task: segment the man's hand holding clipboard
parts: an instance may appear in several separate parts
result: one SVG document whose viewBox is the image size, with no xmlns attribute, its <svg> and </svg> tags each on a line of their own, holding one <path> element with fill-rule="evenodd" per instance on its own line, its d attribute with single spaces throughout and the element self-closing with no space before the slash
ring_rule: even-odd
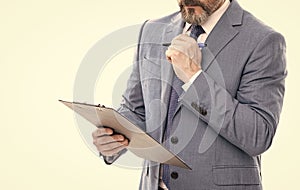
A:
<svg viewBox="0 0 300 190">
<path fill-rule="evenodd" d="M 93 124 L 99 128 L 94 131 L 93 136 L 94 143 L 101 155 L 107 158 L 112 158 L 112 160 L 104 160 L 109 164 L 110 164 L 127 149 L 139 157 L 156 162 L 161 163 L 168 164 L 191 170 L 189 166 L 177 156 L 165 148 L 158 142 L 141 129 L 132 123 L 113 109 L 98 105 L 85 104 L 85 103 L 70 102 L 59 100 L 62 103 L 74 111 Z"/>
<path fill-rule="evenodd" d="M 106 127 L 102 127 L 97 129 L 92 133 L 93 139 L 93 143 L 97 148 L 98 151 L 104 156 L 114 156 L 116 155 L 127 147 L 129 143 L 129 141 L 124 135 L 120 134 L 115 134 L 113 130 L 110 128 Z"/>
</svg>

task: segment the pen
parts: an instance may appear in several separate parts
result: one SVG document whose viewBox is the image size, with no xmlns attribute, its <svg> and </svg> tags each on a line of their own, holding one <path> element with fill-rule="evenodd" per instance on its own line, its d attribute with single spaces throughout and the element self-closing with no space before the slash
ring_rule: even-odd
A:
<svg viewBox="0 0 300 190">
<path fill-rule="evenodd" d="M 201 48 L 203 48 L 207 46 L 207 44 L 203 43 L 198 43 L 198 47 Z M 164 43 L 161 45 L 166 46 L 167 46 L 167 47 L 171 45 L 171 43 Z"/>
</svg>

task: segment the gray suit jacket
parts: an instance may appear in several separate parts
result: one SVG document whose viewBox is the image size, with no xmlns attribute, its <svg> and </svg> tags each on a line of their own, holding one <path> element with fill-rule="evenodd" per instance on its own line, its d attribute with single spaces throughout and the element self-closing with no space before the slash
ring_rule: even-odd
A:
<svg viewBox="0 0 300 190">
<path fill-rule="evenodd" d="M 170 137 L 165 144 L 171 151 L 177 154 L 192 167 L 192 171 L 170 166 L 170 190 L 210 190 L 214 189 L 231 190 L 261 190 L 260 155 L 270 147 L 278 124 L 284 96 L 284 80 L 286 75 L 285 50 L 285 41 L 281 35 L 260 22 L 249 13 L 243 10 L 236 1 L 232 1 L 230 6 L 208 37 L 206 41 L 207 47 L 202 50 L 202 65 L 203 71 L 188 90 L 180 98 L 178 107 L 173 120 L 174 125 Z M 166 47 L 162 46 L 162 42 L 169 42 L 176 36 L 182 33 L 184 25 L 180 13 L 175 13 L 169 16 L 156 20 L 147 21 L 141 29 L 134 67 L 128 82 L 128 86 L 123 96 L 123 101 L 119 110 L 124 115 L 142 128 L 158 141 L 162 142 L 165 125 L 173 72 L 171 64 L 167 62 L 165 55 Z M 147 190 L 154 190 L 158 188 L 159 170 L 159 164 L 145 160 L 141 178 L 140 189 Z"/>
</svg>

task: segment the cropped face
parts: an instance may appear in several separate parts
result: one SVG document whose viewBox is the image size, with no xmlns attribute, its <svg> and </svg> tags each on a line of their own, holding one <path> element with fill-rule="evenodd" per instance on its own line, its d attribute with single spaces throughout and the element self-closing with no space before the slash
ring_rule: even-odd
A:
<svg viewBox="0 0 300 190">
<path fill-rule="evenodd" d="M 214 12 L 223 4 L 225 0 L 178 0 L 178 1 L 183 19 L 187 22 L 194 25 L 200 25 L 206 22 L 207 18 Z"/>
</svg>

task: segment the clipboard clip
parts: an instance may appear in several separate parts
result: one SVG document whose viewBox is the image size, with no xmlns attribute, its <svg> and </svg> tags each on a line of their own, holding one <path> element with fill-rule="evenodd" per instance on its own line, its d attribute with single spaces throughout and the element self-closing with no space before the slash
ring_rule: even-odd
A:
<svg viewBox="0 0 300 190">
<path fill-rule="evenodd" d="M 107 108 L 103 105 L 99 104 L 97 106 L 101 112 L 102 110 L 103 112 L 102 108 Z"/>
</svg>

